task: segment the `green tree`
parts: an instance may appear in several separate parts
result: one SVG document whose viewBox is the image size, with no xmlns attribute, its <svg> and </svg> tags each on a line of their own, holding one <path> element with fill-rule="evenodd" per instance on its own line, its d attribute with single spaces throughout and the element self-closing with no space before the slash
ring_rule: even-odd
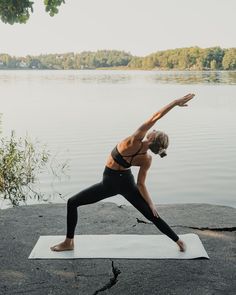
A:
<svg viewBox="0 0 236 295">
<path fill-rule="evenodd" d="M 210 66 L 211 70 L 216 70 L 217 68 L 217 64 L 216 60 L 213 60 L 210 62 Z"/>
<path fill-rule="evenodd" d="M 227 49 L 224 56 L 222 63 L 224 71 L 225 70 L 236 70 L 236 48 L 229 48 L 231 49 Z"/>
<path fill-rule="evenodd" d="M 0 16 L 1 20 L 5 23 L 11 24 L 11 25 L 15 23 L 26 23 L 30 17 L 30 13 L 34 12 L 33 11 L 33 8 L 34 2 L 29 0 L 0 0 Z M 46 12 L 48 12 L 50 16 L 53 16 L 58 13 L 58 7 L 63 3 L 65 3 L 65 0 L 43 0 L 44 2 Z"/>
<path fill-rule="evenodd" d="M 150 55 L 148 56 L 143 59 L 142 66 L 144 69 L 153 69 L 155 66 L 155 57 L 152 55 Z"/>
<path fill-rule="evenodd" d="M 221 69 L 222 67 L 222 62 L 224 54 L 224 50 L 219 47 L 211 47 L 213 48 L 208 48 L 204 49 L 203 56 L 203 67 L 206 69 L 211 69 L 211 63 L 214 59 L 216 63 L 215 68 L 216 69 Z"/>
<path fill-rule="evenodd" d="M 2 62 L 3 66 L 4 67 L 8 67 L 9 62 L 11 58 L 10 55 L 6 54 L 0 54 L 0 61 Z"/>
<path fill-rule="evenodd" d="M 142 58 L 140 57 L 136 57 L 136 56 L 132 58 L 128 64 L 128 68 L 137 69 L 142 68 Z"/>
</svg>

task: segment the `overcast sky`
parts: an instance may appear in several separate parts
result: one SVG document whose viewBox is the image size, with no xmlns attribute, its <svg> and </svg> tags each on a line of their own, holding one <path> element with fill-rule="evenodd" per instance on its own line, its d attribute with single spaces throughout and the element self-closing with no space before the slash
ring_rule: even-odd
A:
<svg viewBox="0 0 236 295">
<path fill-rule="evenodd" d="M 99 49 L 113 49 L 124 50 L 133 54 L 142 56 L 159 50 L 193 46 L 205 47 L 218 46 L 225 48 L 236 47 L 236 0 L 66 0 L 66 4 L 62 4 L 59 13 L 51 18 L 44 10 L 43 0 L 35 0 L 34 11 L 27 24 L 21 24 L 10 25 L 0 22 L 0 53 L 8 53 L 12 55 L 21 55 L 47 53 L 80 52 L 87 50 L 95 51 Z"/>
</svg>

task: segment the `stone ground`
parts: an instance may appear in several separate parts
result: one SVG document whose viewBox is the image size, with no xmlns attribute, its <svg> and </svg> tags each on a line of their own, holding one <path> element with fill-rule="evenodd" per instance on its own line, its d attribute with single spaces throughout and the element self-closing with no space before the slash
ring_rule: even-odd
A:
<svg viewBox="0 0 236 295">
<path fill-rule="evenodd" d="M 24 206 L 0 211 L 0 295 L 27 294 L 33 295 L 56 294 L 77 294 L 82 295 L 105 294 L 114 295 L 118 294 L 151 295 L 216 295 L 221 294 L 227 295 L 236 294 L 236 209 L 231 207 L 203 204 L 157 205 L 160 216 L 179 234 L 190 233 L 197 233 L 211 259 L 178 260 L 126 259 L 88 259 L 66 260 L 28 260 L 29 255 L 40 235 L 63 235 L 65 231 L 66 206 L 59 204 L 49 204 L 41 205 Z M 134 208 L 130 206 L 119 206 L 113 203 L 101 202 L 79 208 L 79 221 L 76 234 L 161 234 L 154 225 L 147 220 Z"/>
</svg>

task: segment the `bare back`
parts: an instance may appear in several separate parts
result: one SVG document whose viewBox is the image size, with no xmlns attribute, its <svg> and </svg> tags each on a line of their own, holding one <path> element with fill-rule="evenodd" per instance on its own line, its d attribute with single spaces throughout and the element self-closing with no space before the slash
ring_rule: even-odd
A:
<svg viewBox="0 0 236 295">
<path fill-rule="evenodd" d="M 117 148 L 119 152 L 125 159 L 129 164 L 132 159 L 132 166 L 142 166 L 149 162 L 151 156 L 146 153 L 147 149 L 147 147 L 144 142 L 141 141 L 143 140 L 136 140 L 134 136 L 133 135 L 126 138 L 119 143 L 118 142 Z M 106 166 L 112 169 L 119 170 L 126 170 L 127 168 L 122 167 L 122 166 L 115 162 L 111 155 L 109 155 L 106 164 Z M 135 157 L 131 157 L 138 151 L 139 151 L 139 154 L 135 155 Z"/>
</svg>

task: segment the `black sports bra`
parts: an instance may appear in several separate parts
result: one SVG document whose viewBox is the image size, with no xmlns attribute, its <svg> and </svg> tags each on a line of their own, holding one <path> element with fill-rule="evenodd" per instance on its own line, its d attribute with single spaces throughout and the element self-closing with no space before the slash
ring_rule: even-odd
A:
<svg viewBox="0 0 236 295">
<path fill-rule="evenodd" d="M 111 155 L 115 162 L 120 165 L 124 167 L 125 168 L 130 168 L 132 166 L 132 162 L 134 157 L 139 154 L 146 154 L 146 152 L 142 153 L 140 153 L 138 152 L 142 149 L 143 143 L 144 142 L 141 142 L 141 146 L 137 152 L 136 153 L 132 155 L 122 156 L 119 152 L 117 148 L 117 144 L 114 148 L 111 153 Z M 125 157 L 131 157 L 131 161 L 129 162 L 128 162 L 123 158 Z"/>
</svg>

